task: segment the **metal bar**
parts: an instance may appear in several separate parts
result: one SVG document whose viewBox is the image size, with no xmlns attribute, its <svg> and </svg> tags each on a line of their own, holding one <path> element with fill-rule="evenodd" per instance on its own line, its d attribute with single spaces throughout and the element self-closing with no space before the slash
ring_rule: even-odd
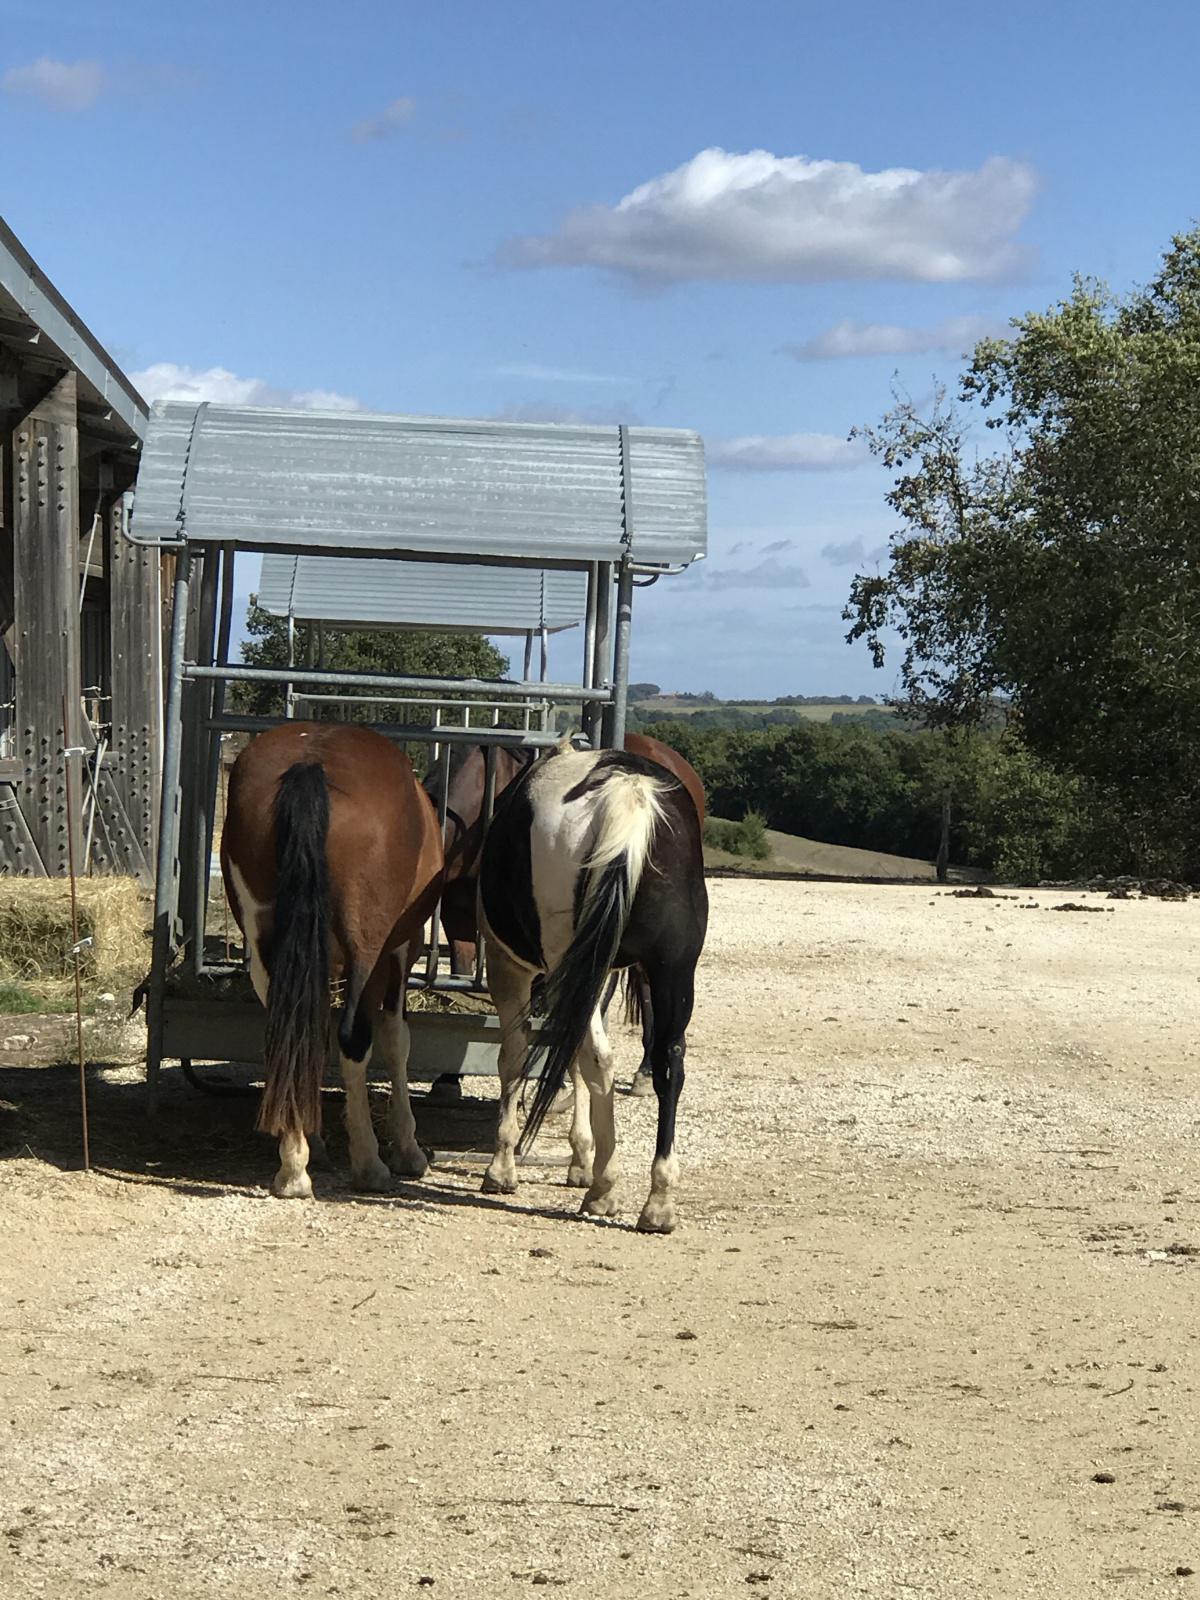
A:
<svg viewBox="0 0 1200 1600">
<path fill-rule="evenodd" d="M 441 915 L 441 893 L 431 915 L 431 930 L 425 977 L 425 986 L 432 987 L 436 981 L 438 969 Z M 444 842 L 448 807 L 451 747 L 447 740 L 440 744 L 440 764 L 439 825 L 441 836 Z"/>
<path fill-rule="evenodd" d="M 611 713 L 611 736 L 609 742 L 613 748 L 623 749 L 626 730 L 628 695 L 633 579 L 631 563 L 624 562 L 620 569 L 617 598 L 617 620 L 614 650 L 614 692 Z"/>
<path fill-rule="evenodd" d="M 496 745 L 538 749 L 555 747 L 560 740 L 553 732 L 473 726 L 467 729 L 443 725 L 434 730 L 427 725 L 406 725 L 390 723 L 359 724 L 398 742 L 465 744 Z M 287 720 L 280 716 L 261 716 L 238 713 L 223 713 L 209 719 L 207 726 L 223 732 L 259 732 L 282 724 Z"/>
<path fill-rule="evenodd" d="M 329 703 L 342 705 L 359 704 L 386 706 L 429 706 L 438 710 L 444 709 L 427 698 L 380 695 L 326 695 L 302 692 L 296 695 L 297 703 Z M 472 699 L 466 705 L 472 710 L 497 712 L 502 709 L 512 709 L 512 702 L 485 701 Z M 542 695 L 531 706 L 535 711 L 548 703 Z"/>
<path fill-rule="evenodd" d="M 287 620 L 288 668 L 295 668 L 295 615 L 289 612 Z M 295 681 L 289 677 L 286 683 L 285 692 L 285 716 L 289 721 L 295 717 Z"/>
<path fill-rule="evenodd" d="M 599 563 L 597 570 L 597 600 L 592 685 L 589 696 L 588 737 L 594 748 L 602 743 L 604 735 L 602 708 L 610 702 L 612 640 L 611 639 L 613 572 L 612 563 Z"/>
<path fill-rule="evenodd" d="M 192 970 L 198 973 L 202 965 L 209 890 L 210 826 L 207 814 L 209 746 L 220 737 L 208 726 L 215 709 L 216 680 L 193 681 L 183 706 L 184 720 L 194 719 L 194 726 L 187 730 L 181 775 L 184 792 L 182 819 L 188 833 L 182 844 L 189 854 L 189 897 L 181 905 L 184 921 L 182 944 L 188 949 Z M 199 611 L 197 621 L 197 663 L 206 666 L 213 664 L 218 616 L 218 588 L 221 547 L 210 547 L 204 550 Z"/>
<path fill-rule="evenodd" d="M 609 703 L 612 697 L 606 686 L 602 691 L 573 684 L 465 679 L 418 678 L 332 671 L 320 672 L 227 665 L 220 667 L 188 663 L 183 674 L 188 680 L 221 677 L 231 681 L 276 684 L 292 681 L 300 685 L 357 688 L 391 688 L 429 692 L 429 697 L 471 695 L 490 696 L 508 701 L 527 699 L 538 701 L 543 698 L 580 703 L 593 700 Z"/>
<path fill-rule="evenodd" d="M 485 844 L 494 811 L 496 784 L 496 745 L 487 745 L 485 749 L 485 780 L 482 819 L 482 835 L 481 848 Z M 475 987 L 482 987 L 485 980 L 485 956 L 483 932 L 480 919 L 477 914 L 475 973 Z"/>
<path fill-rule="evenodd" d="M 192 948 L 192 967 L 198 973 L 203 970 L 207 907 L 211 886 L 211 862 L 221 755 L 221 736 L 211 721 L 224 711 L 226 680 L 220 677 L 213 684 L 211 703 L 204 718 L 199 742 L 204 751 L 204 781 L 199 823 L 197 884 L 198 932 Z M 219 664 L 227 661 L 231 638 L 234 597 L 234 552 L 231 545 L 221 547 L 221 595 L 214 659 Z"/>
<path fill-rule="evenodd" d="M 155 1113 L 163 1047 L 163 1006 L 166 972 L 171 957 L 177 880 L 176 863 L 179 822 L 179 778 L 182 743 L 181 702 L 190 587 L 195 559 L 190 549 L 180 553 L 176 566 L 166 701 L 156 874 L 155 905 L 151 967 L 147 992 L 148 1043 L 147 1052 L 148 1113 Z"/>
</svg>

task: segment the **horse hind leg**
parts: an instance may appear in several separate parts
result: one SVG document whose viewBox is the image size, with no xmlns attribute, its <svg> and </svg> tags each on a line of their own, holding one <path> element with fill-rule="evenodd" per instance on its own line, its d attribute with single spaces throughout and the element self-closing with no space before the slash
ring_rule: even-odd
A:
<svg viewBox="0 0 1200 1600">
<path fill-rule="evenodd" d="M 613 1216 L 617 1208 L 613 1193 L 616 1181 L 612 1051 L 599 1008 L 591 1020 L 590 1030 L 571 1069 L 586 1083 L 590 1102 L 590 1117 L 594 1148 L 592 1181 L 580 1207 L 582 1214 L 599 1217 Z"/>
<path fill-rule="evenodd" d="M 383 1053 L 392 1080 L 392 1092 L 388 1115 L 389 1151 L 386 1164 L 395 1176 L 422 1179 L 428 1170 L 429 1162 L 416 1137 L 416 1124 L 410 1102 L 407 1073 L 411 1036 L 404 1009 L 405 988 L 408 966 L 406 946 L 393 957 L 391 982 L 377 1023 L 378 1047 Z"/>
<path fill-rule="evenodd" d="M 679 1166 L 674 1148 L 677 1105 L 684 1083 L 685 1034 L 693 1006 L 693 973 L 690 969 L 653 975 L 651 984 L 654 1026 L 651 1051 L 654 1088 L 658 1098 L 658 1123 L 655 1154 L 652 1165 L 651 1188 L 637 1224 L 639 1232 L 672 1233 L 677 1222 L 674 1194 L 678 1182 Z"/>
<path fill-rule="evenodd" d="M 641 968 L 635 967 L 629 970 L 628 981 L 634 987 L 640 1012 L 643 1050 L 642 1060 L 630 1084 L 630 1093 L 635 1097 L 645 1097 L 653 1090 L 652 1046 L 653 1042 L 653 1007 L 649 984 Z"/>
<path fill-rule="evenodd" d="M 351 1178 L 354 1188 L 367 1192 L 386 1192 L 392 1188 L 392 1174 L 380 1156 L 378 1143 L 371 1117 L 367 1087 L 367 1072 L 372 1053 L 373 1033 L 371 1013 L 363 992 L 363 985 L 352 978 L 347 987 L 347 998 L 338 1033 L 340 1064 L 346 1092 L 346 1124 L 349 1143 Z"/>
<path fill-rule="evenodd" d="M 530 1039 L 527 1011 L 534 974 L 514 961 L 498 943 L 489 939 L 487 943 L 487 980 L 502 1025 L 498 1068 L 500 1079 L 500 1106 L 494 1155 L 484 1175 L 482 1187 L 484 1193 L 514 1193 L 517 1187 L 515 1149 L 518 1136 L 518 1107 L 523 1071 Z"/>
<path fill-rule="evenodd" d="M 566 1182 L 568 1187 L 588 1189 L 592 1186 L 595 1148 L 591 1125 L 590 1090 L 583 1080 L 577 1059 L 571 1064 L 571 1080 L 573 1091 L 572 1119 L 568 1136 L 572 1154 Z"/>
</svg>

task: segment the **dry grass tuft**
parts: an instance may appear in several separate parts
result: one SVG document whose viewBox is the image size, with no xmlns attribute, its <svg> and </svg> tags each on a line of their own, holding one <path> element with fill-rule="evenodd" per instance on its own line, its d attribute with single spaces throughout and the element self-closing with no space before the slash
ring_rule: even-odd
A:
<svg viewBox="0 0 1200 1600">
<path fill-rule="evenodd" d="M 73 988 L 72 930 L 69 882 L 61 879 L 0 878 L 0 984 L 18 984 L 50 1001 L 62 997 Z M 82 951 L 82 975 L 89 988 L 113 988 L 144 975 L 149 955 L 147 936 L 152 908 L 134 879 L 106 877 L 81 880 L 78 885 L 79 937 L 93 942 Z"/>
</svg>

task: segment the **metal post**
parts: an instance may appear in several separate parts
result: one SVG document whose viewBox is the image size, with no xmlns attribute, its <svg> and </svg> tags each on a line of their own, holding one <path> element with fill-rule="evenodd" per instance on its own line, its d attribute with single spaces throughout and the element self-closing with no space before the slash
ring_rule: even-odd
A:
<svg viewBox="0 0 1200 1600">
<path fill-rule="evenodd" d="M 293 669 L 296 665 L 295 654 L 295 615 L 289 611 L 287 621 L 288 667 Z M 295 716 L 295 685 L 289 680 L 285 687 L 285 717 L 292 720 Z"/>
<path fill-rule="evenodd" d="M 189 682 L 182 706 L 183 721 L 187 724 L 181 753 L 181 826 L 182 846 L 187 865 L 181 881 L 182 944 L 189 949 L 191 969 L 198 974 L 202 967 L 208 893 L 210 823 L 206 811 L 209 747 L 218 736 L 210 729 L 214 708 L 214 696 L 219 680 Z M 204 550 L 197 626 L 196 663 L 207 667 L 213 665 L 216 634 L 220 548 L 212 546 Z"/>
<path fill-rule="evenodd" d="M 432 988 L 437 980 L 441 919 L 441 895 L 432 912 L 430 942 L 425 977 L 426 986 Z M 441 745 L 440 768 L 439 828 L 444 841 L 448 806 L 449 772 L 451 752 L 451 745 L 448 740 Z"/>
<path fill-rule="evenodd" d="M 523 665 L 522 682 L 527 683 L 530 677 L 533 649 L 533 630 L 527 630 L 525 636 L 524 660 Z M 524 703 L 523 726 L 527 731 L 531 725 L 531 714 L 527 697 Z"/>
<path fill-rule="evenodd" d="M 166 973 L 172 953 L 177 884 L 179 821 L 179 782 L 182 742 L 182 689 L 190 588 L 195 558 L 190 548 L 176 557 L 170 650 L 165 717 L 159 821 L 152 956 L 147 995 L 148 1033 L 147 1065 L 148 1113 L 155 1112 L 163 1044 L 163 1008 Z"/>
<path fill-rule="evenodd" d="M 485 782 L 483 803 L 481 848 L 485 844 L 495 806 L 496 774 L 496 745 L 487 745 L 485 749 Z M 477 914 L 475 982 L 477 988 L 483 988 L 485 980 L 485 954 L 483 933 L 480 920 Z"/>
<path fill-rule="evenodd" d="M 224 679 L 215 679 L 212 684 L 211 708 L 201 705 L 200 711 L 209 710 L 203 735 L 197 739 L 198 747 L 204 748 L 203 787 L 200 794 L 197 836 L 196 933 L 192 949 L 192 968 L 198 975 L 203 969 L 205 924 L 211 880 L 211 866 L 216 804 L 221 756 L 221 735 L 211 722 L 225 710 L 226 684 Z M 231 638 L 234 597 L 234 547 L 228 544 L 221 547 L 221 599 L 215 651 L 212 658 L 217 665 L 227 662 Z M 202 615 L 201 635 L 204 640 L 204 619 Z"/>
<path fill-rule="evenodd" d="M 539 681 L 544 684 L 548 677 L 548 631 L 543 627 L 540 631 L 540 674 Z"/>
<path fill-rule="evenodd" d="M 611 720 L 609 737 L 606 742 L 614 749 L 623 749 L 626 729 L 633 581 L 632 563 L 627 559 L 620 566 L 617 596 L 617 619 L 614 652 L 614 664 L 613 703 L 610 709 Z"/>
<path fill-rule="evenodd" d="M 598 579 L 595 644 L 591 687 L 607 691 L 612 682 L 612 644 L 611 635 L 613 579 L 613 563 L 598 563 Z M 594 747 L 606 743 L 603 708 L 593 703 L 590 709 L 589 726 L 589 738 Z"/>
</svg>

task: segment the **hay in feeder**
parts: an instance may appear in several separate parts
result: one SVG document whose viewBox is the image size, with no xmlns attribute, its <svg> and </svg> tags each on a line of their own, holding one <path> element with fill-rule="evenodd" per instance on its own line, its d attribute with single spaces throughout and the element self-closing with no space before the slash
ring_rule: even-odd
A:
<svg viewBox="0 0 1200 1600">
<path fill-rule="evenodd" d="M 48 999 L 59 998 L 73 985 L 72 930 L 70 888 L 68 880 L 0 877 L 0 984 L 19 984 Z M 148 964 L 151 908 L 135 880 L 128 878 L 100 877 L 80 880 L 77 887 L 79 939 L 92 941 L 81 952 L 81 973 L 88 987 L 113 988 L 143 975 Z"/>
</svg>

